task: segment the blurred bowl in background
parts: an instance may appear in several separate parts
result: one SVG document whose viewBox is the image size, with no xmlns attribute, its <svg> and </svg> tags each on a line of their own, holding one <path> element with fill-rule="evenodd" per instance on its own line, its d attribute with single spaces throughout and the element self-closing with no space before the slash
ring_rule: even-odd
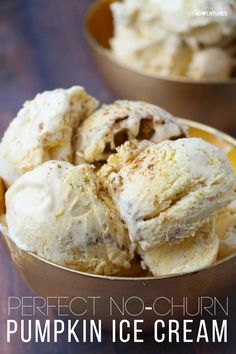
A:
<svg viewBox="0 0 236 354">
<path fill-rule="evenodd" d="M 165 78 L 156 74 L 152 74 L 137 70 L 121 62 L 115 58 L 110 50 L 109 40 L 113 35 L 113 24 L 112 15 L 109 7 L 111 3 L 118 0 L 101 0 L 92 5 L 87 14 L 85 22 L 85 34 L 100 72 L 106 82 L 118 98 L 147 101 L 159 105 L 177 116 L 206 123 L 215 127 L 221 130 L 236 134 L 236 79 L 212 82 L 194 81 L 187 79 Z"/>
<path fill-rule="evenodd" d="M 16 268 L 29 287 L 37 294 L 46 298 L 52 297 L 51 302 L 56 306 L 59 297 L 64 297 L 63 305 L 68 306 L 74 298 L 83 297 L 81 298 L 99 297 L 96 315 L 92 313 L 92 306 L 82 318 L 95 319 L 101 319 L 103 328 L 109 330 L 111 329 L 111 318 L 120 321 L 124 319 L 132 320 L 138 318 L 144 320 L 143 327 L 144 331 L 152 330 L 154 321 L 160 317 L 153 310 L 154 303 L 157 298 L 173 299 L 175 304 L 182 304 L 187 297 L 189 313 L 196 313 L 198 306 L 198 298 L 203 297 L 219 298 L 228 296 L 230 291 L 236 285 L 236 253 L 219 260 L 210 266 L 195 272 L 160 277 L 150 276 L 131 277 L 105 276 L 85 273 L 58 265 L 44 259 L 32 253 L 22 251 L 9 239 L 6 228 L 4 228 L 3 235 L 0 239 L 6 247 Z M 208 126 L 182 119 L 180 123 L 188 125 L 190 137 L 200 137 L 222 149 L 230 159 L 232 167 L 236 173 L 236 140 Z M 181 320 L 184 316 L 182 307 L 176 307 L 173 317 L 169 311 L 170 305 L 168 301 L 163 301 L 161 311 L 167 315 L 160 316 L 165 322 L 172 318 Z M 122 302 L 129 300 L 128 309 L 130 313 L 123 314 L 117 310 L 110 316 L 109 305 L 111 296 L 121 307 Z M 72 308 L 74 313 L 81 313 L 81 301 L 74 301 Z M 152 311 L 146 310 L 136 316 L 142 306 L 142 301 L 146 307 L 151 307 Z"/>
</svg>

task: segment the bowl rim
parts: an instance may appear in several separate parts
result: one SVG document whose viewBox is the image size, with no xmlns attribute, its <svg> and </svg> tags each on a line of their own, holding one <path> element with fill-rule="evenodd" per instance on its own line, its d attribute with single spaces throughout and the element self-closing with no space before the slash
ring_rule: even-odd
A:
<svg viewBox="0 0 236 354">
<path fill-rule="evenodd" d="M 21 252 L 25 253 L 41 262 L 65 271 L 80 275 L 81 276 L 91 278 L 101 279 L 109 281 L 127 281 L 144 282 L 158 280 L 162 280 L 171 278 L 175 279 L 181 276 L 187 276 L 193 274 L 201 273 L 213 268 L 216 268 L 222 264 L 236 257 L 236 251 L 233 253 L 205 267 L 200 268 L 197 270 L 189 272 L 184 272 L 166 275 L 160 276 L 152 276 L 130 277 L 125 277 L 113 275 L 102 275 L 91 273 L 84 272 L 61 265 L 48 260 L 32 252 L 28 252 L 18 248 L 14 242 L 7 236 L 7 232 L 2 229 L 2 233 L 5 239 L 6 238 Z M 177 118 L 180 123 L 186 125 L 190 128 L 195 128 L 211 134 L 219 139 L 219 141 L 223 140 L 227 142 L 231 145 L 236 148 L 236 139 L 225 133 L 219 130 L 204 124 L 189 120 L 181 118 Z"/>
<path fill-rule="evenodd" d="M 140 69 L 136 68 L 130 64 L 125 63 L 120 59 L 116 58 L 113 54 L 111 50 L 106 49 L 99 44 L 92 35 L 89 29 L 88 22 L 89 19 L 92 15 L 95 10 L 103 3 L 108 2 L 107 0 L 96 0 L 88 9 L 85 15 L 84 19 L 83 32 L 86 39 L 90 46 L 97 51 L 100 55 L 104 56 L 113 63 L 124 69 L 129 70 L 134 73 L 144 76 L 148 78 L 156 79 L 168 82 L 182 83 L 186 83 L 195 85 L 199 84 L 208 85 L 218 85 L 222 84 L 227 85 L 232 85 L 236 84 L 236 78 L 232 78 L 228 80 L 227 79 L 223 80 L 192 80 L 188 78 L 175 76 L 168 76 L 157 74 L 159 73 L 145 71 L 144 69 Z M 115 2 L 119 0 L 114 0 Z"/>
<path fill-rule="evenodd" d="M 111 275 L 103 275 L 91 273 L 83 272 L 75 269 L 69 268 L 59 264 L 50 261 L 43 258 L 38 255 L 31 252 L 24 251 L 20 250 L 35 258 L 39 261 L 46 264 L 57 268 L 67 272 L 76 274 L 80 276 L 91 278 L 101 279 L 111 281 L 127 281 L 144 282 L 156 280 L 156 281 L 161 280 L 170 279 L 170 278 L 174 279 L 185 276 L 186 277 L 190 275 L 190 274 L 194 275 L 199 273 L 203 273 L 203 272 L 213 268 L 217 268 L 219 266 L 236 257 L 236 252 L 228 256 L 221 259 L 206 267 L 199 268 L 198 270 L 187 272 L 176 273 L 167 275 L 159 276 L 154 276 L 130 277 L 124 276 L 126 277 Z"/>
</svg>

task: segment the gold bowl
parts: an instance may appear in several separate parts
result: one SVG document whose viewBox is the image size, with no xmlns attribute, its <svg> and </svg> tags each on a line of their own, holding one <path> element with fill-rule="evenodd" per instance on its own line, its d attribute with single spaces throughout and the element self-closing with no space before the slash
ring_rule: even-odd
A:
<svg viewBox="0 0 236 354">
<path fill-rule="evenodd" d="M 137 70 L 115 58 L 110 51 L 109 41 L 113 34 L 113 23 L 109 5 L 116 0 L 101 0 L 92 5 L 87 14 L 85 21 L 85 34 L 97 66 L 105 81 L 116 95 L 117 97 L 122 98 L 147 101 L 159 105 L 177 116 L 199 121 L 216 127 L 216 128 L 236 134 L 236 79 L 232 79 L 224 81 L 211 82 L 205 81 L 194 81 L 186 79 L 179 79 L 168 77 L 163 77 L 156 74 L 150 74 L 141 70 Z"/>
<path fill-rule="evenodd" d="M 134 320 L 132 314 L 140 312 L 142 308 L 142 302 L 150 310 L 145 310 L 139 315 L 134 316 L 144 320 L 143 327 L 145 331 L 151 330 L 153 323 L 158 317 L 154 311 L 150 311 L 156 299 L 161 298 L 174 299 L 175 304 L 181 304 L 187 298 L 189 311 L 196 311 L 198 298 L 206 296 L 216 297 L 227 296 L 230 290 L 236 283 L 236 253 L 220 260 L 206 268 L 190 273 L 159 277 L 126 277 L 104 276 L 89 274 L 70 269 L 50 262 L 32 253 L 25 252 L 17 248 L 13 242 L 8 238 L 6 230 L 1 238 L 9 252 L 14 265 L 30 288 L 37 294 L 44 297 L 64 297 L 63 304 L 68 305 L 72 299 L 81 297 L 91 302 L 87 297 L 98 297 L 98 304 L 96 314 L 92 313 L 92 306 L 88 306 L 87 312 L 82 318 L 102 319 L 102 326 L 106 329 L 111 329 L 111 319 L 120 320 L 124 319 Z M 236 173 L 236 140 L 217 130 L 199 123 L 181 119 L 180 123 L 188 125 L 190 136 L 200 137 L 216 145 L 226 152 Z M 128 301 L 127 310 L 124 315 L 117 309 L 110 317 L 110 298 L 114 299 L 119 306 L 124 302 Z M 77 314 L 81 312 L 81 301 L 73 301 L 73 312 Z M 183 312 L 182 308 L 177 308 L 173 318 L 183 318 Z M 168 312 L 169 304 L 167 300 L 162 303 L 161 309 L 162 313 Z M 161 318 L 166 321 L 172 317 L 168 313 Z M 50 299 L 53 303 L 57 304 L 57 299 Z M 84 300 L 82 306 L 84 310 Z"/>
</svg>

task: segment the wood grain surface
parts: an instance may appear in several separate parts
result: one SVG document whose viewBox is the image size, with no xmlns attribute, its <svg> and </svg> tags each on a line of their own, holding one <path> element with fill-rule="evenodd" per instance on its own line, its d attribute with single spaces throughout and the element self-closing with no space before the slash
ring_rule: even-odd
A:
<svg viewBox="0 0 236 354">
<path fill-rule="evenodd" d="M 33 97 L 37 92 L 58 87 L 66 87 L 76 84 L 84 85 L 90 94 L 94 95 L 103 102 L 109 102 L 115 99 L 101 80 L 94 67 L 85 42 L 82 28 L 84 15 L 92 0 L 0 0 L 0 135 L 2 135 L 7 126 L 25 100 Z M 110 334 L 104 334 L 104 343 L 98 344 L 66 343 L 65 337 L 57 344 L 50 343 L 38 344 L 31 343 L 25 344 L 18 340 L 8 344 L 6 342 L 7 300 L 9 296 L 33 296 L 32 292 L 26 286 L 12 266 L 11 261 L 0 243 L 0 354 L 38 354 L 55 353 L 62 354 L 69 353 L 92 354 L 100 353 L 109 354 L 122 353 L 126 354 L 137 353 L 188 353 L 209 354 L 236 353 L 236 288 L 230 295 L 229 342 L 226 344 L 155 344 L 150 336 L 146 336 L 144 344 L 121 343 L 111 344 Z M 21 320 L 20 314 L 15 320 Z M 54 317 L 53 312 L 50 317 Z"/>
</svg>

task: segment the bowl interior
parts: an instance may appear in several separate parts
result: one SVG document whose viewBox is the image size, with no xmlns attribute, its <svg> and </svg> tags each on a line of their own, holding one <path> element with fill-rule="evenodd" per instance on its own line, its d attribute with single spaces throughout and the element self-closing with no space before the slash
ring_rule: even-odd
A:
<svg viewBox="0 0 236 354">
<path fill-rule="evenodd" d="M 180 119 L 181 122 L 189 126 L 189 135 L 192 137 L 197 137 L 201 138 L 218 147 L 225 152 L 225 153 L 229 159 L 232 167 L 235 173 L 236 173 L 236 140 L 232 137 L 218 130 L 200 123 L 196 122 L 189 121 L 184 119 Z"/>
<path fill-rule="evenodd" d="M 109 41 L 113 34 L 113 21 L 112 14 L 110 8 L 110 4 L 118 0 L 103 0 L 98 2 L 93 6 L 92 6 L 86 17 L 86 28 L 88 32 L 94 41 L 98 44 L 105 49 L 110 49 L 110 45 Z"/>
</svg>

